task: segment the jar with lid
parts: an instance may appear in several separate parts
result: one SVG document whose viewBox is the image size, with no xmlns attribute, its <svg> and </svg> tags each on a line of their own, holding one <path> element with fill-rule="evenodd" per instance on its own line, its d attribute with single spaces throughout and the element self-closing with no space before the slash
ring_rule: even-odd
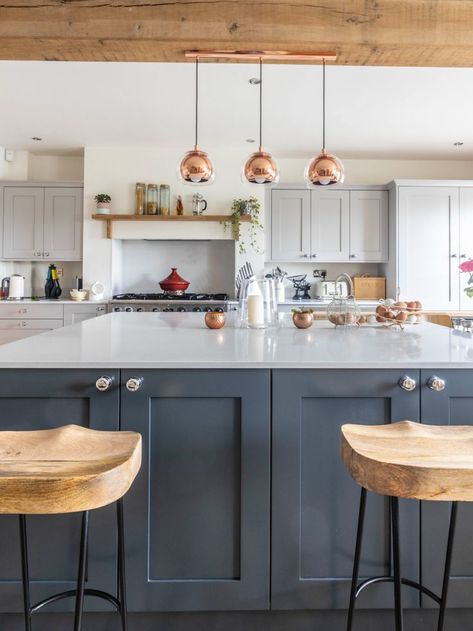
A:
<svg viewBox="0 0 473 631">
<path fill-rule="evenodd" d="M 170 215 L 170 186 L 162 184 L 160 187 L 160 215 Z"/>
<path fill-rule="evenodd" d="M 336 326 L 351 326 L 357 324 L 360 318 L 361 312 L 353 296 L 350 296 L 346 298 L 335 295 L 327 308 L 327 317 L 330 322 Z"/>
<path fill-rule="evenodd" d="M 155 184 L 149 184 L 147 188 L 146 214 L 151 215 L 155 215 L 159 214 L 159 187 Z"/>
<path fill-rule="evenodd" d="M 146 184 L 138 182 L 135 186 L 136 198 L 135 212 L 137 215 L 141 215 L 145 214 L 145 206 L 146 188 Z"/>
</svg>

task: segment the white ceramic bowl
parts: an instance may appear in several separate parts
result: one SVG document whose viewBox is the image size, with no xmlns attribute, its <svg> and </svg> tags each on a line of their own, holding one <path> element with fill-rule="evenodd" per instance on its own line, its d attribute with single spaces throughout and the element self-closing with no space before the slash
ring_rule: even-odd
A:
<svg viewBox="0 0 473 631">
<path fill-rule="evenodd" d="M 71 299 L 75 301 L 81 301 L 85 300 L 86 297 L 88 292 L 85 290 L 71 290 L 70 293 Z"/>
</svg>

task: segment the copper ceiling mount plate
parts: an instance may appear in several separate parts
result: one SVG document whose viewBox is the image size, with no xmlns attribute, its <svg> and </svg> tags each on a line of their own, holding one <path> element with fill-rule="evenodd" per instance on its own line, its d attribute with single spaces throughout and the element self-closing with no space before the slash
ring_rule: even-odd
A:
<svg viewBox="0 0 473 631">
<path fill-rule="evenodd" d="M 234 50 L 186 50 L 184 53 L 186 58 L 213 59 L 250 60 L 260 59 L 265 60 L 295 62 L 309 62 L 336 61 L 338 55 L 334 52 L 302 52 L 255 50 L 248 51 Z"/>
</svg>

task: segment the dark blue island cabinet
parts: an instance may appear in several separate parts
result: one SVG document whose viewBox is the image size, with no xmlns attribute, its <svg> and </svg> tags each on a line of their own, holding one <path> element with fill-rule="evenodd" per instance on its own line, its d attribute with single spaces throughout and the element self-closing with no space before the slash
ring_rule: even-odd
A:
<svg viewBox="0 0 473 631">
<path fill-rule="evenodd" d="M 443 425 L 473 425 L 473 371 L 469 370 L 436 371 L 422 371 L 422 386 L 421 393 L 422 419 L 424 423 Z M 423 579 L 426 586 L 439 592 L 441 587 L 441 579 L 445 557 L 449 518 L 449 503 L 430 501 L 421 504 L 422 521 L 421 538 L 421 563 Z M 473 504 L 463 503 L 459 505 L 449 592 L 449 608 L 471 608 L 473 601 Z M 429 388 L 429 381 L 434 374 L 445 382 L 445 389 L 439 392 Z M 428 598 L 423 598 L 423 607 L 436 607 Z"/>
<path fill-rule="evenodd" d="M 121 429 L 139 431 L 143 437 L 143 463 L 141 471 L 125 501 L 127 548 L 127 570 L 130 577 L 128 599 L 130 611 L 192 611 L 269 609 L 270 475 L 270 370 L 225 370 L 178 370 L 122 371 Z M 131 379 L 141 380 L 139 390 L 129 391 L 126 384 Z"/>
<path fill-rule="evenodd" d="M 398 381 L 406 374 L 419 382 L 419 371 L 375 370 L 292 370 L 273 370 L 272 387 L 272 585 L 271 605 L 273 609 L 346 609 L 348 604 L 360 491 L 359 487 L 352 481 L 340 459 L 340 428 L 343 423 L 381 424 L 407 419 L 419 421 L 419 388 L 407 393 L 400 386 Z M 368 494 L 363 555 L 360 576 L 366 577 L 390 574 L 390 554 L 388 502 L 381 495 Z M 419 574 L 419 502 L 402 502 L 401 507 L 402 549 L 403 572 L 416 580 Z M 382 584 L 372 587 L 360 596 L 358 608 L 392 608 L 392 585 Z M 411 590 L 405 593 L 404 605 L 413 608 L 419 605 L 418 596 Z"/>
<path fill-rule="evenodd" d="M 31 430 L 52 428 L 62 425 L 72 423 L 99 430 L 117 430 L 119 426 L 119 371 L 107 371 L 108 375 L 114 378 L 112 386 L 108 392 L 99 392 L 94 383 L 104 372 L 93 370 L 20 370 L 0 370 L 0 430 Z M 32 598 L 35 602 L 53 593 L 75 588 L 78 549 L 80 534 L 80 516 L 76 514 L 27 517 L 30 571 L 32 582 Z M 18 520 L 15 516 L 0 515 L 0 612 L 22 612 L 21 587 L 21 573 Z M 98 588 L 114 591 L 116 546 L 114 522 L 115 512 L 111 506 L 94 513 L 91 518 L 91 531 L 88 564 L 88 573 Z M 70 609 L 74 602 L 61 601 L 48 609 L 52 611 Z M 87 609 L 103 609 L 103 603 L 95 599 L 87 599 Z"/>
</svg>

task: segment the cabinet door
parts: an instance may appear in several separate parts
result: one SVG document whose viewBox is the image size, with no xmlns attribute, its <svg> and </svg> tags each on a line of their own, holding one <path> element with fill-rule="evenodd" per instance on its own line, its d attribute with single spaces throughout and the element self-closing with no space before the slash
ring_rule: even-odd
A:
<svg viewBox="0 0 473 631">
<path fill-rule="evenodd" d="M 459 193 L 460 197 L 460 247 L 459 245 L 460 256 L 459 263 L 473 258 L 473 188 L 461 188 Z M 469 273 L 460 273 L 460 309 L 465 310 L 473 310 L 473 297 L 470 298 L 465 292 L 469 279 Z"/>
<path fill-rule="evenodd" d="M 43 218 L 44 192 L 42 188 L 19 187 L 5 187 L 4 192 L 4 223 L 3 246 L 3 258 L 17 260 L 34 260 L 42 257 L 43 249 Z"/>
<path fill-rule="evenodd" d="M 349 261 L 349 213 L 350 195 L 349 191 L 329 190 L 323 188 L 311 192 L 311 258 L 325 262 L 336 261 Z"/>
<path fill-rule="evenodd" d="M 122 371 L 122 430 L 138 430 L 143 436 L 143 462 L 141 471 L 125 502 L 127 537 L 128 604 L 132 610 L 146 611 L 235 610 L 265 609 L 269 608 L 269 509 L 270 373 L 264 370 L 174 370 L 130 371 Z M 128 378 L 143 376 L 143 386 L 136 392 L 129 392 L 125 386 Z"/>
<path fill-rule="evenodd" d="M 399 187 L 398 230 L 398 249 L 399 291 L 401 299 L 416 299 L 421 301 L 426 309 L 459 309 L 459 275 L 458 271 L 459 235 L 459 188 L 435 187 Z"/>
<path fill-rule="evenodd" d="M 3 320 L 0 320 L 0 344 L 4 344 L 52 330 L 63 326 L 63 321 L 55 319 L 40 319 L 26 320 L 7 319 Z"/>
<path fill-rule="evenodd" d="M 362 262 L 380 262 L 388 260 L 388 191 L 350 191 L 350 259 Z"/>
<path fill-rule="evenodd" d="M 310 190 L 273 190 L 271 197 L 271 259 L 275 261 L 298 261 L 309 260 L 310 252 Z"/>
<path fill-rule="evenodd" d="M 419 420 L 419 391 L 405 392 L 397 385 L 403 371 L 349 370 L 274 370 L 273 375 L 272 506 L 272 588 L 271 601 L 273 609 L 346 609 L 348 605 L 357 523 L 360 488 L 350 477 L 340 458 L 340 428 L 344 423 L 383 424 L 406 419 Z M 389 516 L 388 499 L 376 494 L 368 494 L 365 528 L 360 576 L 365 578 L 390 574 Z M 401 501 L 402 557 L 403 571 L 415 579 L 418 575 L 418 503 Z M 382 584 L 365 591 L 358 601 L 358 606 L 368 608 L 392 608 L 392 585 Z M 418 601 L 415 594 L 405 592 L 405 607 L 415 607 Z M 418 371 L 407 371 L 409 375 L 418 380 Z"/>
<path fill-rule="evenodd" d="M 117 370 L 104 373 L 114 378 L 114 384 L 108 392 L 98 392 L 94 383 L 103 373 L 97 370 L 18 370 L 0 370 L 0 430 L 33 430 L 46 429 L 72 423 L 100 430 L 118 430 L 119 394 L 118 382 L 120 377 Z M 77 570 L 80 534 L 80 514 L 36 516 L 27 516 L 30 573 L 32 584 L 32 603 L 54 593 L 75 588 Z M 115 510 L 113 506 L 92 512 L 91 519 L 87 586 L 114 592 L 116 551 Z M 22 612 L 20 553 L 18 535 L 18 518 L 11 515 L 0 515 L 0 612 Z M 96 599 L 85 600 L 87 608 L 97 610 L 110 609 L 107 605 Z M 73 598 L 54 605 L 53 610 L 72 610 Z"/>
<path fill-rule="evenodd" d="M 422 422 L 435 425 L 473 425 L 473 370 L 445 370 L 429 371 L 422 371 L 422 396 L 421 400 Z M 449 520 L 450 503 L 422 501 L 421 506 L 422 523 L 421 540 L 422 574 L 424 585 L 440 595 L 445 557 Z M 451 576 L 448 595 L 448 609 L 471 608 L 473 587 L 473 542 L 471 526 L 473 519 L 473 503 L 461 503 L 459 507 L 452 561 Z M 443 378 L 447 386 L 443 392 L 432 391 L 427 385 L 429 378 L 434 375 Z M 427 608 L 438 607 L 428 598 L 422 598 L 422 605 Z"/>
<path fill-rule="evenodd" d="M 76 188 L 45 188 L 44 224 L 44 257 L 59 260 L 80 260 L 82 243 L 82 216 L 83 212 L 82 189 Z"/>
<path fill-rule="evenodd" d="M 66 304 L 64 307 L 64 326 L 75 324 L 105 314 L 106 312 L 106 305 L 82 304 Z"/>
</svg>

